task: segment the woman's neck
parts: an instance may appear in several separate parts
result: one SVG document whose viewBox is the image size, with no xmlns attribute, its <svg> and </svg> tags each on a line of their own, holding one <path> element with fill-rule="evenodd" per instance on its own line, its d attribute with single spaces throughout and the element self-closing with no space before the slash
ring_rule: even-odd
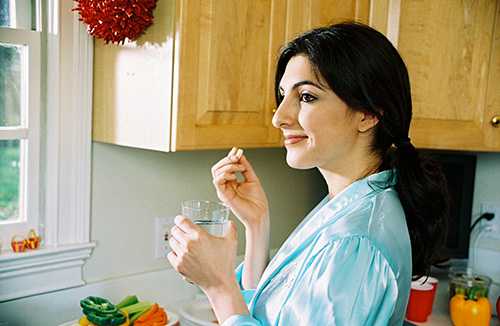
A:
<svg viewBox="0 0 500 326">
<path fill-rule="evenodd" d="M 334 197 L 351 184 L 356 181 L 364 178 L 372 174 L 379 172 L 379 169 L 381 161 L 379 158 L 369 158 L 371 159 L 353 160 L 351 164 L 331 168 L 327 167 L 320 167 L 319 169 L 328 186 L 329 194 L 330 199 Z"/>
</svg>

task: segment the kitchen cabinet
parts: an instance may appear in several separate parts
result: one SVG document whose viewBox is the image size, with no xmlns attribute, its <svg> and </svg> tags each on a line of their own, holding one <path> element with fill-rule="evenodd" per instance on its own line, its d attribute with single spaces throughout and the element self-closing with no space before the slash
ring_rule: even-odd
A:
<svg viewBox="0 0 500 326">
<path fill-rule="evenodd" d="M 413 119 L 411 129 L 411 138 L 418 147 L 436 149 L 483 151 L 500 151 L 500 122 L 495 126 L 495 118 L 500 119 L 500 0 L 459 1 L 412 0 L 398 1 L 381 0 L 374 3 L 372 14 L 373 26 L 386 34 L 397 47 L 408 67 L 412 88 L 413 110 Z"/>
<path fill-rule="evenodd" d="M 96 40 L 94 55 L 94 97 L 93 140 L 98 141 L 152 150 L 169 151 L 239 147 L 280 147 L 281 139 L 280 132 L 270 124 L 275 106 L 273 93 L 275 62 L 281 45 L 288 39 L 309 28 L 343 20 L 358 20 L 367 23 L 369 15 L 369 0 L 334 1 L 328 0 L 277 0 L 245 1 L 223 0 L 178 0 L 174 1 L 162 0 L 157 3 L 154 23 L 137 42 L 127 42 L 122 45 L 106 45 L 100 40 Z"/>
<path fill-rule="evenodd" d="M 286 10 L 286 25 L 285 40 L 290 40 L 299 34 L 312 28 L 323 26 L 340 22 L 353 20 L 369 24 L 370 0 L 338 0 L 334 1 L 330 0 L 288 0 Z"/>
<path fill-rule="evenodd" d="M 273 90 L 274 78 L 274 58 L 283 41 L 285 2 L 277 0 L 261 1 L 208 0 L 200 1 L 180 0 L 176 2 L 176 11 L 174 71 L 174 87 L 172 111 L 172 150 L 179 150 L 213 148 L 229 148 L 237 144 L 243 147 L 258 147 L 277 146 L 280 139 L 279 133 L 271 124 L 272 110 L 274 106 Z"/>
</svg>

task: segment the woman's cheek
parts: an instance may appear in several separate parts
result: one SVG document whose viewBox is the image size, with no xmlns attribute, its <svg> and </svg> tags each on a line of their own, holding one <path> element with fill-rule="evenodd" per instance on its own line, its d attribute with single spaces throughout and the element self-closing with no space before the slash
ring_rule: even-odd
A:
<svg viewBox="0 0 500 326">
<path fill-rule="evenodd" d="M 310 118 L 308 113 L 303 110 L 301 110 L 298 115 L 297 120 L 297 122 L 300 128 L 306 132 L 309 136 L 309 126 L 308 128 Z"/>
</svg>

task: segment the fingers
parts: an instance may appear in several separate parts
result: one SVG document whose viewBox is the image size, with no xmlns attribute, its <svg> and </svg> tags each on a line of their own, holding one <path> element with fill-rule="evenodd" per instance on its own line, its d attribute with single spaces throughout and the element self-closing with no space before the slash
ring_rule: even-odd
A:
<svg viewBox="0 0 500 326">
<path fill-rule="evenodd" d="M 231 164 L 237 163 L 240 159 L 243 153 L 243 151 L 244 150 L 233 147 L 226 157 L 225 157 L 212 166 L 212 175 L 214 178 L 216 174 L 219 169 L 226 165 Z"/>
<path fill-rule="evenodd" d="M 238 162 L 236 161 L 234 161 L 227 157 L 225 157 L 214 165 L 211 169 L 212 176 L 214 177 L 217 175 L 221 168 L 222 168 L 229 165 L 229 166 L 238 164 Z"/>
<path fill-rule="evenodd" d="M 177 256 L 173 251 L 170 251 L 167 255 L 167 259 L 175 270 L 178 271 L 179 266 L 180 262 L 178 257 Z"/>
<path fill-rule="evenodd" d="M 186 251 L 186 250 L 185 246 L 181 244 L 179 240 L 178 240 L 174 237 L 170 237 L 168 242 L 172 250 L 176 255 L 177 256 L 182 256 Z"/>
<path fill-rule="evenodd" d="M 179 215 L 175 217 L 174 222 L 178 229 L 184 233 L 179 235 L 181 237 L 186 237 L 190 239 L 197 239 L 204 230 L 203 230 L 198 226 L 193 223 L 190 219 L 184 216 L 180 215 Z"/>
<path fill-rule="evenodd" d="M 236 175 L 234 174 L 223 173 L 223 174 L 216 176 L 213 180 L 213 184 L 216 186 L 221 186 L 225 184 L 226 182 L 231 181 L 236 181 L 237 179 Z"/>
<path fill-rule="evenodd" d="M 222 167 L 217 170 L 214 176 L 215 177 L 221 174 L 228 173 L 233 173 L 238 171 L 241 172 L 245 171 L 247 169 L 241 164 L 230 164 Z"/>
<path fill-rule="evenodd" d="M 258 181 L 258 178 L 253 168 L 250 163 L 244 155 L 242 155 L 239 161 L 242 166 L 244 167 L 244 171 L 242 171 L 242 173 L 245 178 L 248 182 L 253 182 Z"/>
<path fill-rule="evenodd" d="M 187 248 L 187 243 L 188 239 L 186 239 L 187 235 L 187 234 L 180 230 L 177 226 L 173 226 L 170 233 L 171 235 L 169 238 L 169 243 L 170 245 L 170 240 L 173 238 L 179 245 L 185 248 L 186 246 Z"/>
<path fill-rule="evenodd" d="M 236 147 L 232 147 L 232 148 L 228 154 L 227 157 L 231 157 L 231 156 L 235 155 L 238 149 Z"/>
</svg>

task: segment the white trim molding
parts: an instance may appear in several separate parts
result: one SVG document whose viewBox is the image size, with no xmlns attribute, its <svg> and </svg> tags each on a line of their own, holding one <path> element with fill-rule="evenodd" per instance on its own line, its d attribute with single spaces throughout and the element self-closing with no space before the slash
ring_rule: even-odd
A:
<svg viewBox="0 0 500 326">
<path fill-rule="evenodd" d="M 28 296 L 84 285 L 85 283 L 82 278 L 82 267 L 86 259 L 89 258 L 94 244 L 84 244 L 80 245 L 74 245 L 51 248 L 45 248 L 39 252 L 33 251 L 22 253 L 8 253 L 0 256 L 0 287 L 2 290 L 0 293 L 0 302 L 3 302 Z"/>
<path fill-rule="evenodd" d="M 45 194 L 46 198 L 45 214 L 46 244 L 53 246 L 89 242 L 90 236 L 91 156 L 92 73 L 93 51 L 93 42 L 78 18 L 78 14 L 71 11 L 73 3 L 69 1 L 59 1 L 59 30 L 49 33 L 47 55 L 49 59 L 48 78 L 52 86 L 47 89 L 48 103 L 46 124 L 47 136 L 45 181 L 47 186 Z"/>
<path fill-rule="evenodd" d="M 395 48 L 398 48 L 399 35 L 400 17 L 401 0 L 390 0 L 389 5 L 389 11 L 387 25 L 387 37 L 391 42 Z"/>
<path fill-rule="evenodd" d="M 369 24 L 376 29 L 384 34 L 391 42 L 396 48 L 398 47 L 399 33 L 401 0 L 379 0 L 375 1 L 370 1 L 370 13 Z"/>
</svg>

